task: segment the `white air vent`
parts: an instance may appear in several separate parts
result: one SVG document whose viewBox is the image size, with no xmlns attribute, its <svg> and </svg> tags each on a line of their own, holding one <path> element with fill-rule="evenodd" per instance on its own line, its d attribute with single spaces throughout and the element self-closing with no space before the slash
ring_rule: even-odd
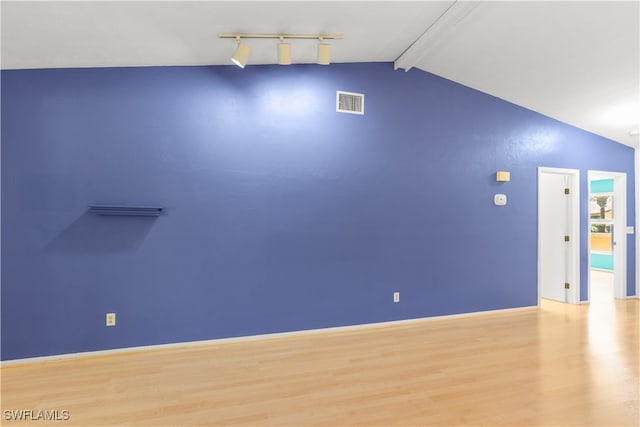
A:
<svg viewBox="0 0 640 427">
<path fill-rule="evenodd" d="M 336 96 L 336 111 L 339 112 L 347 113 L 364 115 L 364 94 L 354 93 L 349 92 L 337 91 Z"/>
</svg>

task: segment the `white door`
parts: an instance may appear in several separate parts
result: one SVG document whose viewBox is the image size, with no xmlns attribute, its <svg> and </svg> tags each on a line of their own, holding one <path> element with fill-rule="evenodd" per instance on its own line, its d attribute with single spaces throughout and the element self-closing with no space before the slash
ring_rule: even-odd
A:
<svg viewBox="0 0 640 427">
<path fill-rule="evenodd" d="M 627 283 L 626 279 L 627 273 L 627 267 L 626 263 L 627 257 L 627 247 L 626 243 L 627 233 L 626 202 L 626 174 L 622 173 L 614 173 L 614 208 L 615 212 L 614 217 L 613 243 L 614 261 L 614 297 L 620 299 L 626 298 L 626 291 Z"/>
<path fill-rule="evenodd" d="M 560 169 L 540 168 L 538 178 L 538 273 L 539 293 L 540 297 L 563 302 L 579 303 L 579 252 L 578 181 L 578 171 Z"/>
</svg>

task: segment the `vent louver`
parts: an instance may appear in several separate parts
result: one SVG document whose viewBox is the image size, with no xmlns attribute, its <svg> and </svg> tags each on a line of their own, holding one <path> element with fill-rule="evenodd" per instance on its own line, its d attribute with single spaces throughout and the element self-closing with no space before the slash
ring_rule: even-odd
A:
<svg viewBox="0 0 640 427">
<path fill-rule="evenodd" d="M 364 94 L 355 93 L 347 92 L 337 91 L 336 98 L 336 111 L 338 112 L 354 114 L 364 115 Z"/>
</svg>

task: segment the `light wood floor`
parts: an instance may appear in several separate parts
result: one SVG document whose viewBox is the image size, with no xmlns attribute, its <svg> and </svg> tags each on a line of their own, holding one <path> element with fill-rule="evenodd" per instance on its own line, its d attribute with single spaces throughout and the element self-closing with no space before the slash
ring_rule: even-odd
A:
<svg viewBox="0 0 640 427">
<path fill-rule="evenodd" d="M 605 304 L 574 306 L 545 301 L 539 310 L 412 323 L 408 325 L 307 335 L 50 362 L 2 368 L 2 409 L 54 409 L 70 411 L 70 421 L 35 422 L 30 425 L 82 426 L 118 426 L 122 425 L 181 426 L 253 425 L 258 426 L 335 426 L 358 425 L 404 426 L 446 426 L 469 425 L 498 426 L 635 426 L 639 425 L 639 300 L 609 301 Z M 24 422 L 7 422 L 3 416 L 2 425 L 29 425 Z"/>
<path fill-rule="evenodd" d="M 614 273 L 609 271 L 595 270 L 590 270 L 590 281 L 591 285 L 589 298 L 591 302 L 599 304 L 603 302 L 608 302 L 614 298 Z"/>
</svg>

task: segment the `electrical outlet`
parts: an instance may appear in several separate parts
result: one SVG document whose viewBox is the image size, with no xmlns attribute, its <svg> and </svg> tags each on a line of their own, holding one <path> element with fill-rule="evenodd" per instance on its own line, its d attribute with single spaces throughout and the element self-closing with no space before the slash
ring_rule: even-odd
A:
<svg viewBox="0 0 640 427">
<path fill-rule="evenodd" d="M 115 326 L 116 324 L 116 313 L 107 313 L 106 316 L 106 326 Z"/>
<path fill-rule="evenodd" d="M 398 292 L 394 292 L 393 295 L 393 299 L 394 303 L 398 303 L 400 300 L 400 293 Z"/>
</svg>

